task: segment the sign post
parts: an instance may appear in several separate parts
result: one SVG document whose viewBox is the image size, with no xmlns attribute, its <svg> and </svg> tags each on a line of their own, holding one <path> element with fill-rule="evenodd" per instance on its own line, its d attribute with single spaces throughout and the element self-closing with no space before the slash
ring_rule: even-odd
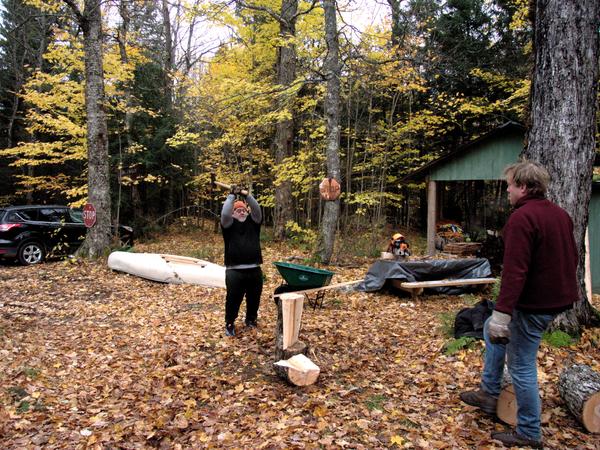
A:
<svg viewBox="0 0 600 450">
<path fill-rule="evenodd" d="M 83 211 L 83 215 L 84 225 L 88 228 L 90 228 L 94 226 L 96 222 L 96 210 L 93 204 L 89 203 L 88 203 L 84 206 Z"/>
</svg>

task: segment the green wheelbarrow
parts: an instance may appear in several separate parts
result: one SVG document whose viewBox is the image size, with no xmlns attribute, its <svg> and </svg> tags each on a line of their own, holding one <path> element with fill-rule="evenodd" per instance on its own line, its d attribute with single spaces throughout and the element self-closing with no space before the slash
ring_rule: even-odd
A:
<svg viewBox="0 0 600 450">
<path fill-rule="evenodd" d="M 322 269 L 296 264 L 285 262 L 273 262 L 286 284 L 279 287 L 275 292 L 275 296 L 285 292 L 296 292 L 304 295 L 310 304 L 315 310 L 317 306 L 322 307 L 325 292 L 322 288 L 329 285 L 334 274 L 334 272 Z M 313 299 L 307 294 L 314 293 Z"/>
<path fill-rule="evenodd" d="M 274 264 L 283 278 L 290 287 L 299 290 L 322 287 L 328 285 L 331 281 L 334 272 L 322 269 L 285 262 L 274 262 Z"/>
<path fill-rule="evenodd" d="M 273 262 L 286 284 L 279 287 L 275 292 L 274 297 L 285 292 L 295 292 L 304 295 L 314 310 L 317 306 L 322 307 L 325 294 L 325 290 L 323 288 L 329 285 L 334 274 L 332 271 L 296 264 L 285 262 Z M 312 298 L 308 295 L 310 292 L 315 294 Z"/>
</svg>

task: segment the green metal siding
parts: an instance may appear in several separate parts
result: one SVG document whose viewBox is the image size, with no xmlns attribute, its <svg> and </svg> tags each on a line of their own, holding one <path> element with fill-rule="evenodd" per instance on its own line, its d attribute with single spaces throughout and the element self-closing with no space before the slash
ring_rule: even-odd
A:
<svg viewBox="0 0 600 450">
<path fill-rule="evenodd" d="M 443 162 L 437 167 L 432 168 L 430 175 L 430 180 L 441 181 L 484 180 L 503 179 L 502 172 L 506 166 L 515 162 L 523 147 L 523 132 L 511 130 L 505 136 L 498 136 L 493 139 L 487 139 L 474 145 L 468 152 Z"/>
<path fill-rule="evenodd" d="M 593 292 L 600 294 L 600 190 L 596 190 L 592 194 L 589 210 L 589 221 L 588 226 L 590 245 L 590 261 Z"/>
</svg>

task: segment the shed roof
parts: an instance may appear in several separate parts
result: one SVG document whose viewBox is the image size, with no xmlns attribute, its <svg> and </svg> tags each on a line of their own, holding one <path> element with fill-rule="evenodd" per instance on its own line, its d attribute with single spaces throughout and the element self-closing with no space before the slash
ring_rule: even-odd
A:
<svg viewBox="0 0 600 450">
<path fill-rule="evenodd" d="M 401 181 L 417 180 L 424 178 L 439 181 L 484 180 L 501 179 L 504 167 L 516 161 L 522 149 L 525 130 L 524 126 L 515 122 L 507 122 L 482 136 L 459 147 L 443 155 L 404 177 Z"/>
</svg>

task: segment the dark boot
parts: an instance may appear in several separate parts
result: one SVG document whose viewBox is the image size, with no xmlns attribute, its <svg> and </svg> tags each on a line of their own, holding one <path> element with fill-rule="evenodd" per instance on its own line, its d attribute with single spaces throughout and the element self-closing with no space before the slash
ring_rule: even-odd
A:
<svg viewBox="0 0 600 450">
<path fill-rule="evenodd" d="M 226 323 L 225 332 L 226 336 L 230 337 L 234 337 L 235 335 L 235 327 L 233 323 L 228 323 L 227 325 Z"/>
<path fill-rule="evenodd" d="M 469 391 L 460 393 L 460 399 L 465 403 L 469 405 L 477 407 L 487 414 L 491 415 L 496 416 L 496 411 L 497 399 L 491 395 L 480 389 L 475 391 Z"/>
<path fill-rule="evenodd" d="M 536 449 L 543 449 L 543 444 L 541 440 L 539 441 L 533 440 L 519 434 L 515 431 L 509 431 L 505 432 L 491 432 L 491 438 L 495 440 L 500 441 L 504 446 L 509 447 L 528 447 Z"/>
</svg>

